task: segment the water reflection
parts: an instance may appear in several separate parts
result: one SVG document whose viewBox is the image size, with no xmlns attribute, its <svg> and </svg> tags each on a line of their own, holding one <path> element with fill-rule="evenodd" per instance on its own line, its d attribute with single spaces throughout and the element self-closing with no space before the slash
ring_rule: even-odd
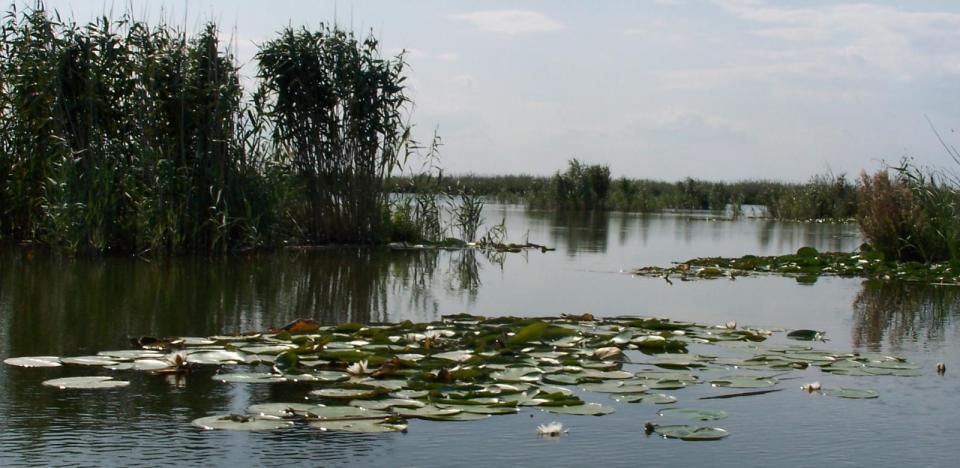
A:
<svg viewBox="0 0 960 468">
<path fill-rule="evenodd" d="M 218 260 L 200 259 L 175 259 L 153 263 L 127 258 L 83 260 L 52 257 L 31 259 L 8 251 L 0 256 L 0 330 L 5 354 L 45 354 L 96 350 L 90 346 L 125 346 L 126 335 L 153 334 L 162 335 L 226 333 L 265 329 L 303 316 L 327 323 L 391 321 L 391 312 L 401 311 L 404 319 L 428 321 L 437 317 L 439 293 L 475 298 L 481 286 L 481 261 L 500 268 L 503 259 L 478 257 L 474 251 L 439 252 L 430 250 L 393 252 L 386 249 L 332 249 L 315 252 L 256 255 Z M 445 279 L 448 288 L 439 290 L 434 286 L 439 276 Z"/>
<path fill-rule="evenodd" d="M 924 345 L 942 343 L 947 335 L 956 335 L 958 331 L 949 329 L 957 326 L 960 313 L 960 288 L 898 282 L 875 282 L 867 281 L 853 303 L 853 314 L 852 341 L 855 347 L 878 350 L 887 346 L 894 352 L 902 351 L 905 346 L 912 348 L 920 344 Z"/>
<path fill-rule="evenodd" d="M 545 225 L 549 231 L 549 241 L 552 247 L 558 247 L 570 257 L 574 257 L 581 252 L 603 253 L 607 252 L 608 237 L 611 221 L 611 213 L 604 211 L 543 211 L 531 210 L 525 214 L 535 223 Z"/>
</svg>

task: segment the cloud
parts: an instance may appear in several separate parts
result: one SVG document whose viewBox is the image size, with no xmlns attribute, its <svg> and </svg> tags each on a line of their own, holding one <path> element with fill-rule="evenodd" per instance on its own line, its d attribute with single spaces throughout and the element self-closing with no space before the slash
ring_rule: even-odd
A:
<svg viewBox="0 0 960 468">
<path fill-rule="evenodd" d="M 900 80 L 911 80 L 917 76 L 933 72 L 948 72 L 949 64 L 960 60 L 960 51 L 949 45 L 960 43 L 960 14 L 952 12 L 924 11 L 913 11 L 890 6 L 873 4 L 834 4 L 812 7 L 789 7 L 771 6 L 761 2 L 737 0 L 714 0 L 715 4 L 738 19 L 756 24 L 756 28 L 750 31 L 751 35 L 773 40 L 770 47 L 794 50 L 795 54 L 806 52 L 806 62 L 816 61 L 843 69 L 850 74 L 865 77 L 886 74 Z"/>
<path fill-rule="evenodd" d="M 541 12 L 525 10 L 493 10 L 489 11 L 479 11 L 455 15 L 452 17 L 457 20 L 468 22 L 481 31 L 510 35 L 516 35 L 532 33 L 556 31 L 565 28 L 562 23 L 549 17 Z"/>
<path fill-rule="evenodd" d="M 456 53 L 450 52 L 443 52 L 445 53 L 440 53 L 435 56 L 437 60 L 450 62 L 459 60 L 460 56 Z"/>
</svg>

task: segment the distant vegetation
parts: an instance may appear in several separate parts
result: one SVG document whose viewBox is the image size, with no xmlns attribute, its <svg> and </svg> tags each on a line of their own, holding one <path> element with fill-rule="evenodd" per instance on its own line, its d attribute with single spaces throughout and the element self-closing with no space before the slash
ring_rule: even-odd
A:
<svg viewBox="0 0 960 468">
<path fill-rule="evenodd" d="M 806 183 L 788 183 L 768 181 L 712 182 L 688 178 L 675 183 L 645 179 L 611 178 L 609 167 L 601 165 L 588 165 L 574 158 L 569 162 L 566 170 L 549 177 L 524 175 L 510 176 L 482 176 L 470 175 L 445 177 L 446 184 L 462 188 L 496 201 L 525 204 L 533 208 L 544 208 L 574 210 L 610 210 L 640 212 L 657 212 L 671 209 L 694 210 L 723 210 L 729 207 L 738 208 L 743 205 L 762 205 L 766 207 L 768 216 L 781 219 L 811 220 L 816 219 L 850 220 L 856 216 L 858 194 L 856 185 L 843 175 L 835 176 L 831 174 L 816 176 Z M 415 192 L 418 185 L 414 178 L 392 178 L 387 185 L 393 191 L 405 193 Z"/>
</svg>

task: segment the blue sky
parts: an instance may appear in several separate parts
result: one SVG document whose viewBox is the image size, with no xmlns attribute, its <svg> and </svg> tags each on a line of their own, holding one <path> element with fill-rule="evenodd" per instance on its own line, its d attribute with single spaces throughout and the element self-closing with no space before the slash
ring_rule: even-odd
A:
<svg viewBox="0 0 960 468">
<path fill-rule="evenodd" d="M 258 44 L 286 25 L 313 25 L 333 21 L 360 32 L 373 31 L 389 55 L 407 49 L 410 93 L 416 103 L 412 116 L 418 138 L 428 140 L 436 127 L 443 139 L 442 162 L 448 173 L 553 173 L 571 158 L 610 165 L 613 175 L 673 180 L 689 177 L 721 180 L 768 179 L 800 181 L 828 170 L 855 176 L 911 155 L 922 164 L 941 166 L 952 164 L 924 119 L 928 116 L 951 144 L 958 139 L 952 129 L 960 125 L 960 1 L 860 2 L 719 0 L 583 1 L 395 1 L 205 0 L 104 2 L 47 0 L 47 6 L 82 21 L 111 8 L 155 20 L 162 16 L 195 30 L 205 20 L 216 19 L 234 39 L 240 60 L 249 62 Z M 243 71 L 255 74 L 251 63 Z"/>
</svg>

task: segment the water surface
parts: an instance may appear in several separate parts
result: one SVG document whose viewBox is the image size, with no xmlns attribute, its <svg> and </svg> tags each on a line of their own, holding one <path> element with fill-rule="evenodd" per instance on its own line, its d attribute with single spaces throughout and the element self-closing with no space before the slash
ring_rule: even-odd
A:
<svg viewBox="0 0 960 468">
<path fill-rule="evenodd" d="M 541 212 L 494 204 L 484 214 L 490 222 L 505 221 L 511 241 L 527 240 L 556 247 L 556 252 L 491 255 L 474 252 L 394 252 L 387 249 L 344 249 L 252 255 L 222 259 L 179 259 L 151 262 L 130 258 L 99 260 L 62 259 L 17 249 L 0 251 L 0 358 L 28 355 L 80 355 L 127 347 L 128 335 L 198 336 L 264 329 L 304 316 L 327 323 L 437 320 L 441 314 L 466 312 L 483 315 L 545 316 L 572 313 L 653 315 L 706 322 L 825 330 L 831 349 L 880 351 L 904 356 L 924 368 L 923 377 L 828 377 L 832 383 L 876 389 L 882 396 L 878 400 L 856 401 L 801 394 L 800 384 L 823 378 L 815 369 L 779 384 L 789 390 L 759 397 L 696 402 L 711 389 L 700 386 L 674 393 L 683 405 L 723 409 L 731 415 L 717 424 L 733 434 L 722 442 L 694 443 L 647 438 L 642 431 L 643 422 L 657 419 L 655 406 L 619 404 L 598 393 L 583 394 L 584 399 L 614 405 L 618 413 L 601 418 L 554 415 L 526 409 L 521 414 L 460 423 L 412 420 L 408 434 L 328 434 L 305 429 L 267 433 L 202 432 L 188 425 L 193 418 L 224 412 L 240 412 L 251 403 L 301 399 L 307 389 L 294 385 L 229 385 L 202 378 L 170 379 L 126 372 L 132 386 L 109 392 L 66 392 L 40 386 L 44 379 L 90 373 L 88 369 L 23 369 L 0 365 L 0 465 L 197 465 L 566 466 L 600 462 L 611 467 L 664 462 L 674 465 L 749 466 L 897 465 L 954 466 L 960 412 L 952 363 L 960 362 L 960 290 L 953 288 L 867 283 L 857 279 L 821 278 L 815 285 L 801 285 L 791 278 L 765 277 L 674 283 L 628 275 L 623 270 L 708 255 L 783 254 L 808 245 L 823 250 L 854 250 L 862 241 L 855 226 L 774 222 L 749 219 L 725 221 L 704 213 L 695 216 Z M 561 420 L 572 432 L 559 440 L 541 440 L 534 435 L 537 424 Z M 937 361 L 947 361 L 948 374 L 940 378 L 931 370 Z"/>
</svg>

